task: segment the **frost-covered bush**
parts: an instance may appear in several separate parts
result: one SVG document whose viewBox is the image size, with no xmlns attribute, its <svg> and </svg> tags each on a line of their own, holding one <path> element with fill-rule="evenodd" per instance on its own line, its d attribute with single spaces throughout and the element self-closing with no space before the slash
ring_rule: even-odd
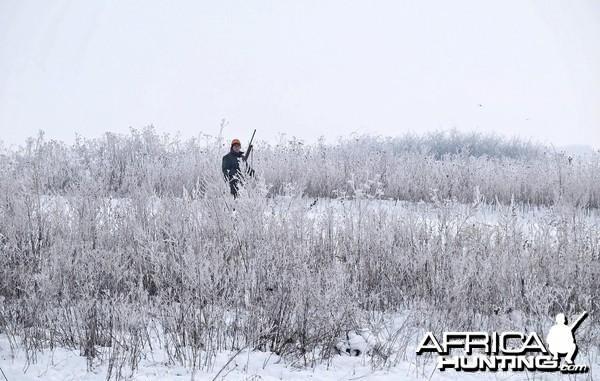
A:
<svg viewBox="0 0 600 381">
<path fill-rule="evenodd" d="M 80 140 L 71 146 L 38 138 L 18 152 L 4 152 L 0 159 L 0 331 L 19 340 L 33 362 L 40 347 L 68 346 L 80 351 L 93 368 L 96 358 L 107 362 L 115 379 L 124 378 L 158 339 L 169 360 L 196 369 L 212 366 L 217 351 L 253 349 L 270 351 L 309 366 L 332 356 L 340 339 L 368 325 L 376 335 L 380 320 L 400 311 L 412 311 L 404 329 L 390 334 L 398 345 L 374 346 L 372 354 L 388 364 L 394 352 L 403 353 L 417 328 L 499 329 L 499 319 L 515 313 L 543 318 L 566 311 L 599 309 L 600 233 L 596 215 L 599 155 L 575 158 L 544 154 L 531 157 L 473 156 L 464 151 L 439 157 L 423 149 L 390 151 L 375 138 L 363 146 L 352 140 L 311 146 L 292 140 L 275 146 L 259 143 L 253 164 L 259 174 L 257 179 L 250 179 L 237 200 L 232 199 L 220 173 L 221 143 L 210 138 L 185 142 L 147 130 L 125 136 L 107 134 L 99 140 Z M 424 201 L 410 204 L 396 199 Z M 594 345 L 581 339 L 579 346 Z"/>
<path fill-rule="evenodd" d="M 487 203 L 499 202 L 505 204 L 514 200 L 519 203 L 547 206 L 566 202 L 573 205 L 596 208 L 600 205 L 600 154 L 571 157 L 516 138 L 511 140 L 474 133 L 467 134 L 451 131 L 434 133 L 420 137 L 409 135 L 399 138 L 357 136 L 328 144 L 321 140 L 315 144 L 306 144 L 301 140 L 282 137 L 276 145 L 257 141 L 251 163 L 259 177 L 269 186 L 269 196 L 281 193 L 287 184 L 295 184 L 306 196 L 334 198 L 341 194 L 351 197 L 357 189 L 387 199 L 430 202 L 432 191 L 441 199 L 450 199 L 465 203 L 470 201 L 476 188 Z M 5 152 L 3 156 L 3 171 L 28 188 L 36 188 L 43 194 L 67 194 L 70 190 L 92 185 L 105 197 L 128 197 L 136 193 L 181 196 L 184 189 L 205 192 L 204 186 L 220 176 L 221 157 L 229 150 L 223 140 L 204 135 L 184 142 L 177 136 L 159 135 L 150 127 L 141 131 L 133 130 L 127 136 L 108 133 L 98 139 L 79 139 L 71 146 L 55 141 L 46 141 L 42 132 L 37 139 L 29 139 L 26 146 L 15 152 Z"/>
</svg>

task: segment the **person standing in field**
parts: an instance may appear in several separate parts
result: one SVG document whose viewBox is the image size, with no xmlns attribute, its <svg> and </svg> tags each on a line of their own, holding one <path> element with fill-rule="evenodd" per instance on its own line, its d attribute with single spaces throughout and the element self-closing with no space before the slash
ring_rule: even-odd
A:
<svg viewBox="0 0 600 381">
<path fill-rule="evenodd" d="M 240 178 L 242 174 L 242 170 L 240 168 L 240 162 L 245 160 L 244 152 L 241 151 L 241 143 L 239 139 L 232 139 L 230 147 L 230 152 L 223 157 L 222 162 L 222 171 L 224 176 L 230 187 L 231 194 L 236 198 L 237 196 Z M 254 175 L 254 170 L 247 166 L 244 168 L 245 174 Z M 252 144 L 247 148 L 249 153 L 252 148 Z"/>
</svg>

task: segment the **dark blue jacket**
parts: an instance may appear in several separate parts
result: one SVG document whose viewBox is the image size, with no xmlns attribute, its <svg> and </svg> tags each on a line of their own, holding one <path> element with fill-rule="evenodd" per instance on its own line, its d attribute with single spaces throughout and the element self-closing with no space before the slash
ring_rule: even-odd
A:
<svg viewBox="0 0 600 381">
<path fill-rule="evenodd" d="M 240 152 L 236 153 L 236 152 L 232 150 L 222 158 L 222 172 L 226 179 L 230 182 L 235 180 L 234 176 L 236 176 L 240 170 L 240 160 L 242 159 L 244 152 Z"/>
</svg>

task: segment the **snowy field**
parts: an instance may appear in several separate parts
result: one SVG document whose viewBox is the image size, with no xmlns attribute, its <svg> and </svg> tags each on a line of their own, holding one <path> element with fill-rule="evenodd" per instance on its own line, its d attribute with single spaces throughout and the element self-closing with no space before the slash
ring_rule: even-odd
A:
<svg viewBox="0 0 600 381">
<path fill-rule="evenodd" d="M 309 369 L 298 369 L 278 362 L 278 356 L 267 353 L 248 353 L 232 354 L 224 353 L 218 355 L 214 365 L 221 367 L 217 370 L 193 372 L 182 366 L 166 365 L 159 360 L 151 358 L 140 363 L 140 369 L 133 374 L 127 372 L 122 376 L 128 380 L 151 381 L 206 380 L 254 381 L 299 380 L 329 381 L 348 380 L 406 381 L 411 380 L 432 380 L 436 381 L 451 380 L 579 380 L 594 379 L 600 368 L 597 363 L 589 375 L 574 377 L 575 376 L 525 372 L 519 373 L 471 373 L 448 371 L 444 373 L 435 370 L 432 364 L 417 366 L 413 363 L 407 361 L 388 369 L 373 369 L 368 359 L 353 357 L 338 357 L 333 359 L 330 365 L 322 365 Z M 9 359 L 2 358 L 2 365 L 6 378 L 10 381 L 66 380 L 73 381 L 103 381 L 107 379 L 107 366 L 98 366 L 92 371 L 88 371 L 85 359 L 72 351 L 64 349 L 56 349 L 39 355 L 37 363 L 27 367 L 23 358 Z M 6 342 L 2 339 L 2 349 L 6 348 Z"/>
<path fill-rule="evenodd" d="M 156 349 L 150 350 L 143 354 L 134 372 L 127 366 L 125 356 L 119 358 L 108 348 L 103 348 L 98 359 L 90 362 L 77 350 L 62 348 L 47 348 L 34 354 L 35 362 L 31 362 L 23 352 L 21 344 L 3 334 L 0 337 L 0 366 L 5 380 L 31 381 L 36 380 L 102 381 L 110 379 L 157 381 L 198 380 L 264 381 L 287 380 L 318 380 L 322 381 L 345 380 L 432 380 L 436 381 L 449 380 L 593 380 L 600 370 L 600 358 L 597 353 L 580 353 L 578 362 L 590 366 L 588 373 L 577 375 L 570 374 L 535 372 L 459 372 L 452 370 L 441 371 L 436 368 L 435 360 L 430 357 L 421 358 L 411 353 L 414 347 L 410 345 L 407 352 L 396 352 L 393 364 L 383 365 L 369 352 L 359 356 L 335 355 L 325 363 L 321 363 L 311 367 L 303 366 L 300 361 L 287 361 L 274 353 L 243 349 L 231 352 L 225 351 L 214 354 L 206 368 L 196 370 L 185 364 L 176 365 L 168 353 L 160 349 L 160 341 L 153 340 Z M 354 346 L 361 348 L 369 348 L 368 335 L 366 340 L 353 340 Z M 126 365 L 119 369 L 118 364 Z"/>
<path fill-rule="evenodd" d="M 162 349 L 174 343 L 164 329 L 156 326 L 156 320 L 149 316 L 150 325 L 144 329 L 144 341 L 137 356 L 132 356 L 131 349 L 98 346 L 95 357 L 90 359 L 81 348 L 47 347 L 27 351 L 28 342 L 17 335 L 13 336 L 3 333 L 0 337 L 1 367 L 7 380 L 99 380 L 114 379 L 141 380 L 333 380 L 496 380 L 500 379 L 517 380 L 589 379 L 600 370 L 600 359 L 596 356 L 597 344 L 582 339 L 587 349 L 580 351 L 579 362 L 589 365 L 591 371 L 580 376 L 529 372 L 485 372 L 473 373 L 435 370 L 435 357 L 415 355 L 415 347 L 425 332 L 425 313 L 434 311 L 427 306 L 413 304 L 397 314 L 373 312 L 361 315 L 364 327 L 355 325 L 358 329 L 341 328 L 337 344 L 342 351 L 324 359 L 316 355 L 308 363 L 300 356 L 280 356 L 269 350 L 258 350 L 244 346 L 233 351 L 222 348 L 203 355 L 191 348 L 178 348 L 185 353 L 178 356 L 173 348 Z M 236 232 L 243 235 L 245 229 L 252 231 L 252 223 L 244 224 L 244 217 L 261 210 L 260 219 L 267 230 L 276 229 L 272 225 L 293 216 L 304 225 L 317 226 L 328 223 L 336 235 L 350 229 L 353 235 L 362 230 L 354 230 L 365 217 L 372 223 L 377 219 L 397 218 L 384 224 L 406 221 L 413 228 L 422 228 L 434 237 L 440 232 L 451 231 L 446 238 L 452 240 L 465 229 L 470 232 L 488 232 L 490 241 L 505 239 L 498 230 L 507 223 L 517 229 L 522 242 L 534 247 L 540 237 L 555 242 L 561 233 L 560 215 L 565 212 L 553 208 L 523 207 L 445 202 L 431 203 L 412 203 L 368 198 L 354 199 L 322 200 L 297 196 L 279 196 L 272 199 L 264 199 L 250 196 L 244 190 L 240 199 L 225 201 L 219 208 L 220 218 L 239 222 Z M 545 334 L 552 324 L 552 315 L 539 322 L 521 312 L 504 311 L 496 318 L 482 317 L 468 318 L 471 323 L 480 322 L 474 329 L 536 329 Z M 97 217 L 98 226 L 113 226 L 112 219 L 126 215 L 134 203 L 129 199 L 107 199 L 99 202 L 106 207 Z M 41 208 L 53 214 L 60 209 L 71 219 L 77 212 L 67 198 L 46 196 L 40 202 Z M 600 219 L 595 211 L 572 216 L 588 229 L 598 232 Z M 210 211 L 203 202 L 189 199 L 185 209 L 198 212 L 198 220 L 203 220 Z M 146 209 L 156 215 L 164 214 L 164 202 L 157 198 L 149 198 Z M 357 348 L 362 352 L 357 356 L 350 356 L 344 350 Z M 385 358 L 373 352 L 374 348 L 387 350 Z M 582 330 L 588 334 L 593 333 L 593 327 L 587 323 Z M 247 307 L 253 303 L 247 293 L 244 297 Z M 136 361 L 133 372 L 131 361 Z M 233 318 L 223 315 L 225 321 Z"/>
<path fill-rule="evenodd" d="M 149 130 L 126 137 L 113 135 L 68 146 L 38 138 L 19 151 L 0 154 L 0 361 L 5 380 L 363 380 L 459 380 L 468 379 L 511 380 L 592 379 L 599 370 L 600 227 L 599 202 L 600 155 L 573 158 L 532 147 L 477 139 L 478 157 L 459 149 L 456 154 L 416 146 L 430 142 L 367 139 L 361 146 L 354 140 L 333 146 L 309 146 L 293 141 L 281 146 L 257 148 L 254 166 L 260 177 L 248 179 L 237 200 L 233 200 L 216 165 L 222 154 L 221 145 L 174 141 Z M 577 362 L 590 370 L 579 375 L 550 372 L 461 372 L 436 370 L 437 355 L 415 353 L 426 332 L 536 332 L 544 341 L 559 312 L 570 322 L 586 311 L 589 315 L 576 330 Z"/>
</svg>

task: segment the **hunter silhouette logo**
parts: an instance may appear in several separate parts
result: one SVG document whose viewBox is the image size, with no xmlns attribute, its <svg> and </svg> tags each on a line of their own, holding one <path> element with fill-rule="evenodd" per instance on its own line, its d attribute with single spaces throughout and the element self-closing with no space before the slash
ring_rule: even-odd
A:
<svg viewBox="0 0 600 381">
<path fill-rule="evenodd" d="M 505 370 L 520 371 L 527 370 L 553 372 L 559 371 L 565 373 L 583 373 L 588 371 L 589 367 L 584 364 L 574 364 L 574 359 L 577 353 L 577 346 L 574 333 L 579 325 L 587 316 L 587 312 L 583 312 L 575 322 L 569 326 L 564 314 L 558 313 L 555 319 L 556 323 L 549 331 L 545 345 L 536 332 L 526 334 L 519 332 L 444 332 L 440 343 L 432 332 L 428 332 L 418 346 L 416 351 L 417 355 L 427 352 L 434 352 L 438 354 L 437 368 L 441 370 L 452 369 L 459 371 L 489 371 Z M 453 349 L 462 350 L 464 355 L 449 356 Z M 565 363 L 561 365 L 561 356 L 565 356 Z"/>
<path fill-rule="evenodd" d="M 578 326 L 583 320 L 587 316 L 587 312 L 584 312 L 577 320 L 577 321 L 570 326 L 566 326 L 566 319 L 564 314 L 560 313 L 556 315 L 556 324 L 550 330 L 547 337 L 548 349 L 553 355 L 553 360 L 558 360 L 560 354 L 566 354 L 566 362 L 569 364 L 573 364 L 574 355 L 575 357 L 577 350 L 576 339 L 575 341 L 574 332 Z"/>
</svg>

